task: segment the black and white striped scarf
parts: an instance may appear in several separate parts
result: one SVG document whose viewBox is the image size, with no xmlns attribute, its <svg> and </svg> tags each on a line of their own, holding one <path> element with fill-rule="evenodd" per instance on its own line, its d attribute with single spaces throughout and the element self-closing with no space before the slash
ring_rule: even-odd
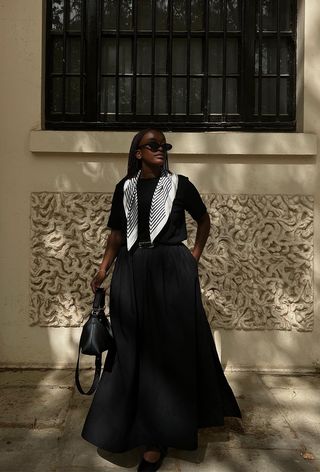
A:
<svg viewBox="0 0 320 472">
<path fill-rule="evenodd" d="M 178 174 L 170 174 L 166 169 L 162 168 L 160 177 L 158 181 L 152 198 L 149 219 L 149 223 L 150 241 L 153 242 L 155 238 L 164 226 L 168 219 L 171 211 L 174 198 L 176 194 L 178 183 Z M 138 238 L 138 207 L 137 186 L 137 182 L 141 173 L 141 168 L 135 177 L 125 180 L 123 191 L 123 204 L 127 220 L 127 248 L 128 252 Z"/>
</svg>

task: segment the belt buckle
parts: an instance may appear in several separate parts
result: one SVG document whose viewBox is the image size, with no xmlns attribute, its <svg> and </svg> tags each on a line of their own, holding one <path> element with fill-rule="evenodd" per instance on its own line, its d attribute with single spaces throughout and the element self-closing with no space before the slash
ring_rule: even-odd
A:
<svg viewBox="0 0 320 472">
<path fill-rule="evenodd" d="M 138 247 L 141 248 L 150 248 L 154 247 L 154 244 L 150 241 L 142 241 L 138 242 Z"/>
</svg>

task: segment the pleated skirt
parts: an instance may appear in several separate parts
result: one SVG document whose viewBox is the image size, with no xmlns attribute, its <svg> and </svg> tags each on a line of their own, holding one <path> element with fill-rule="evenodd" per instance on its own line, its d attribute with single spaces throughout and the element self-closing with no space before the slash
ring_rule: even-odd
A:
<svg viewBox="0 0 320 472">
<path fill-rule="evenodd" d="M 107 355 L 102 375 L 84 423 L 81 436 L 92 444 L 111 452 L 124 452 L 136 447 L 148 444 L 159 444 L 180 449 L 195 450 L 198 446 L 198 428 L 223 425 L 225 416 L 241 417 L 241 412 L 231 388 L 227 381 L 218 357 L 215 344 L 201 299 L 197 262 L 186 245 L 181 243 L 174 245 L 161 244 L 152 248 L 139 248 L 128 252 L 126 246 L 122 246 L 116 259 L 110 287 L 110 317 L 117 350 L 110 361 L 111 352 Z"/>
</svg>

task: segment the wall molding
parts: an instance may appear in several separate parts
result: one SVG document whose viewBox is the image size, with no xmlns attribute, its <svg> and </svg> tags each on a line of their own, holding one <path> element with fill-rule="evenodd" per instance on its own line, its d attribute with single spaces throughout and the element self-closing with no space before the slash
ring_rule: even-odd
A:
<svg viewBox="0 0 320 472">
<path fill-rule="evenodd" d="M 205 132 L 201 133 L 191 132 L 166 132 L 166 138 L 173 146 L 170 155 L 200 155 L 204 156 L 225 155 L 273 155 L 312 156 L 317 155 L 317 135 L 310 133 L 276 133 L 270 132 L 266 133 L 238 132 Z M 29 138 L 29 150 L 34 153 L 74 153 L 122 155 L 127 155 L 135 132 L 99 131 L 61 131 L 31 130 Z"/>
</svg>

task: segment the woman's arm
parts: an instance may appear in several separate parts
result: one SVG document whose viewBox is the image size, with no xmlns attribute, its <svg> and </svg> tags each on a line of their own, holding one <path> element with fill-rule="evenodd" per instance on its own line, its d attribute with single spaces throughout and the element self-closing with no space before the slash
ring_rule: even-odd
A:
<svg viewBox="0 0 320 472">
<path fill-rule="evenodd" d="M 197 228 L 195 244 L 193 250 L 191 251 L 198 263 L 199 260 L 205 245 L 208 238 L 209 233 L 211 224 L 210 222 L 210 218 L 207 212 L 203 214 L 203 216 L 198 220 L 197 221 Z"/>
<path fill-rule="evenodd" d="M 105 252 L 101 263 L 98 271 L 91 283 L 91 287 L 94 293 L 101 284 L 105 278 L 107 272 L 111 266 L 114 260 L 117 256 L 121 246 L 124 238 L 123 233 L 121 230 L 112 229 L 108 237 Z"/>
</svg>

